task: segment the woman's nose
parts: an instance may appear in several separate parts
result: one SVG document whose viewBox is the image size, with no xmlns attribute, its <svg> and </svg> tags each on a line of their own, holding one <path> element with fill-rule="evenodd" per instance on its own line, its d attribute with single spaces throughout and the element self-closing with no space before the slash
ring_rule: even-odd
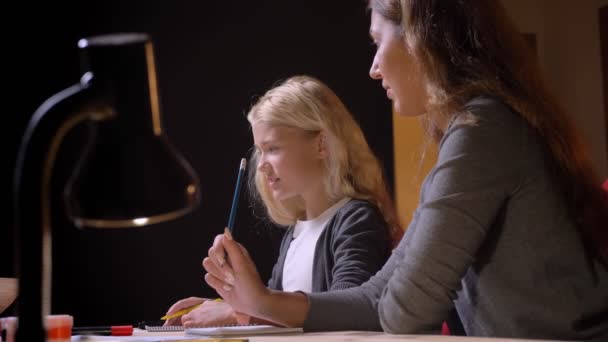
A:
<svg viewBox="0 0 608 342">
<path fill-rule="evenodd" d="M 369 76 L 373 79 L 381 79 L 381 76 L 380 71 L 378 65 L 376 56 L 375 55 L 371 66 L 369 72 Z"/>
</svg>

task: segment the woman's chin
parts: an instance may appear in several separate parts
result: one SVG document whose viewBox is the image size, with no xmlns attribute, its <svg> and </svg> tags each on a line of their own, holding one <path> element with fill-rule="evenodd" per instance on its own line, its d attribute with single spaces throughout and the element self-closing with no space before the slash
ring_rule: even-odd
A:
<svg viewBox="0 0 608 342">
<path fill-rule="evenodd" d="M 393 101 L 393 112 L 397 114 L 398 116 L 403 117 L 416 117 L 424 114 L 424 112 L 422 111 L 411 111 L 413 110 L 404 109 L 399 105 L 397 101 Z"/>
</svg>

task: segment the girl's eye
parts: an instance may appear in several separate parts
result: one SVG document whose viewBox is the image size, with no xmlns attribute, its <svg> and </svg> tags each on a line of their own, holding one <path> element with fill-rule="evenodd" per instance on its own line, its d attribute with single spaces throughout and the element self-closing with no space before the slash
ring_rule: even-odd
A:
<svg viewBox="0 0 608 342">
<path fill-rule="evenodd" d="M 278 147 L 269 147 L 267 150 L 268 153 L 274 153 L 278 151 Z"/>
</svg>

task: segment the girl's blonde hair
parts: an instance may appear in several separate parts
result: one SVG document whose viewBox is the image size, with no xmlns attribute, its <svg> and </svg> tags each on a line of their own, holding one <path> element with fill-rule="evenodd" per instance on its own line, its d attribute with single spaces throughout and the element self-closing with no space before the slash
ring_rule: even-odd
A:
<svg viewBox="0 0 608 342">
<path fill-rule="evenodd" d="M 347 108 L 333 91 L 319 80 L 309 76 L 296 76 L 288 79 L 264 94 L 252 107 L 246 117 L 251 124 L 262 123 L 274 126 L 282 126 L 299 129 L 312 134 L 322 134 L 329 155 L 325 160 L 326 177 L 324 181 L 325 192 L 332 203 L 346 197 L 368 200 L 378 207 L 389 227 L 389 232 L 394 241 L 400 238 L 402 233 L 393 204 L 387 189 L 380 164 L 368 145 L 362 131 Z M 262 201 L 271 220 L 280 225 L 294 225 L 296 220 L 304 217 L 304 208 L 302 200 L 297 198 L 281 201 L 274 199 L 265 181 L 264 176 L 257 171 L 259 152 L 255 148 L 250 159 L 249 186 L 253 199 Z"/>
</svg>

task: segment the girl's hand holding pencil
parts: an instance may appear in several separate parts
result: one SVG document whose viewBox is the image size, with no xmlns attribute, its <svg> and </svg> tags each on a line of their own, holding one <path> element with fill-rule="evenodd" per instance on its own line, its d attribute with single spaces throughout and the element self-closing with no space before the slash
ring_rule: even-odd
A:
<svg viewBox="0 0 608 342">
<path fill-rule="evenodd" d="M 213 300 L 209 299 L 205 299 L 194 297 L 190 297 L 177 302 L 170 308 L 165 316 L 161 317 L 161 320 L 168 320 L 175 318 L 179 318 L 179 317 L 189 313 L 195 309 L 201 306 L 206 302 Z M 219 298 L 212 301 L 221 301 L 223 299 Z M 196 302 L 199 304 L 190 305 L 194 302 Z M 167 321 L 164 325 L 170 325 Z M 181 309 L 180 308 L 185 306 L 185 308 Z"/>
</svg>

